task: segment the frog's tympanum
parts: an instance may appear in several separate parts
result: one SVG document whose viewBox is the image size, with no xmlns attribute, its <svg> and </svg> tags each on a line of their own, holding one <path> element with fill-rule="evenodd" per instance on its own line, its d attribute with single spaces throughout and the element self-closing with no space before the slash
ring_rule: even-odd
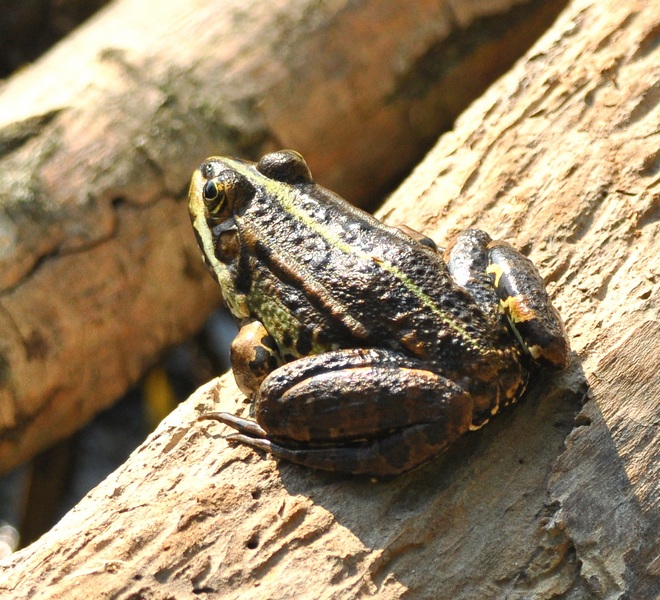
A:
<svg viewBox="0 0 660 600">
<path fill-rule="evenodd" d="M 534 365 L 562 368 L 567 364 L 569 348 L 561 318 L 550 302 L 542 280 L 533 264 L 508 244 L 492 240 L 484 231 L 468 230 L 459 235 L 441 255 L 431 240 L 409 229 L 389 227 L 314 182 L 305 160 L 293 150 L 266 154 L 257 164 L 225 157 L 210 157 L 194 172 L 188 203 L 193 225 L 203 255 L 241 329 L 231 348 L 231 360 L 238 387 L 253 400 L 254 421 L 226 413 L 208 413 L 201 418 L 216 419 L 238 430 L 228 438 L 260 448 L 280 457 L 312 468 L 388 477 L 410 470 L 444 450 L 463 433 L 479 428 L 501 409 L 519 399 Z"/>
</svg>

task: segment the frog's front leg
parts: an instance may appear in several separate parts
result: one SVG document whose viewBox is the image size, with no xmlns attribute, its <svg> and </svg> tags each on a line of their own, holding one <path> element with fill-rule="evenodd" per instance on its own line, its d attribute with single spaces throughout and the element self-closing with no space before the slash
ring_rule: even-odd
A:
<svg viewBox="0 0 660 600">
<path fill-rule="evenodd" d="M 563 369 L 568 366 L 570 348 L 568 338 L 560 315 L 550 300 L 543 280 L 534 264 L 506 242 L 492 241 L 489 245 L 489 265 L 487 269 L 506 315 L 532 357 L 538 363 L 548 368 Z"/>
<path fill-rule="evenodd" d="M 276 369 L 263 383 L 256 397 L 255 409 L 256 423 L 227 413 L 209 413 L 200 418 L 219 420 L 241 432 L 229 438 L 266 450 L 279 457 L 317 469 L 381 476 L 395 475 L 412 469 L 445 449 L 470 427 L 473 409 L 471 397 L 462 388 L 439 374 L 428 371 L 417 361 L 391 351 L 347 349 L 299 359 Z"/>
<path fill-rule="evenodd" d="M 230 350 L 230 360 L 236 383 L 240 390 L 249 398 L 253 396 L 260 387 L 264 379 L 273 371 L 282 364 L 276 344 L 262 323 L 256 320 L 248 320 L 242 324 L 237 335 L 232 342 Z"/>
</svg>

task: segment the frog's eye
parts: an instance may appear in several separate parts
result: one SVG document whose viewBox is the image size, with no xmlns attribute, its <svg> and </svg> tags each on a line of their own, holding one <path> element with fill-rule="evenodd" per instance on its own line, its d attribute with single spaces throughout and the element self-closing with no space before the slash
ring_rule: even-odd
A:
<svg viewBox="0 0 660 600">
<path fill-rule="evenodd" d="M 222 208 L 225 203 L 224 192 L 220 187 L 221 183 L 216 179 L 211 179 L 204 185 L 203 194 L 204 203 L 210 215 L 215 216 L 219 214 Z"/>
<path fill-rule="evenodd" d="M 264 175 L 272 179 L 286 183 L 292 184 L 301 183 L 313 183 L 314 181 L 309 167 L 302 156 L 298 152 L 291 150 L 280 150 L 263 156 L 257 165 L 257 170 Z"/>
<path fill-rule="evenodd" d="M 208 181 L 204 187 L 204 197 L 206 201 L 211 201 L 216 199 L 219 194 L 218 189 L 215 182 L 212 180 Z"/>
<path fill-rule="evenodd" d="M 206 181 L 202 190 L 203 201 L 209 213 L 214 214 L 219 210 L 222 203 L 221 194 L 221 190 L 217 177 L 219 170 L 218 162 L 210 159 L 200 165 L 199 170 L 202 176 Z"/>
<path fill-rule="evenodd" d="M 227 170 L 219 173 L 217 177 L 211 179 L 204 185 L 203 192 L 204 203 L 210 215 L 215 218 L 227 218 L 244 201 L 253 197 L 254 193 L 254 188 L 246 178 L 231 170 Z"/>
</svg>

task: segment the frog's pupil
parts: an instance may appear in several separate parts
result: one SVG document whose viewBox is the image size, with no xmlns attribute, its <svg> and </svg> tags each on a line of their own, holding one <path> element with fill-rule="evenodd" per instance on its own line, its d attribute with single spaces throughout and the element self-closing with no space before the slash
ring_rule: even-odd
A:
<svg viewBox="0 0 660 600">
<path fill-rule="evenodd" d="M 218 195 L 218 191 L 217 187 L 213 181 L 208 181 L 204 187 L 204 196 L 207 200 L 211 200 L 215 199 Z"/>
</svg>

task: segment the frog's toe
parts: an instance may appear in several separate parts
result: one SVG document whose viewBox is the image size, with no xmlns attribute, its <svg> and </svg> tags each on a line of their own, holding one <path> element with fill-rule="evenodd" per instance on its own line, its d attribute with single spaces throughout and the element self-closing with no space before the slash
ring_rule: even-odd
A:
<svg viewBox="0 0 660 600">
<path fill-rule="evenodd" d="M 266 438 L 260 437 L 253 437 L 240 433 L 233 433 L 226 437 L 227 441 L 245 444 L 257 449 L 262 450 L 268 453 L 275 454 L 273 451 L 273 443 Z"/>
<path fill-rule="evenodd" d="M 227 425 L 235 429 L 250 439 L 257 438 L 266 438 L 267 432 L 255 422 L 249 419 L 245 419 L 226 412 L 215 412 L 211 411 L 203 414 L 198 417 L 198 421 L 205 420 L 215 420 Z M 240 434 L 233 434 L 236 436 Z"/>
</svg>

